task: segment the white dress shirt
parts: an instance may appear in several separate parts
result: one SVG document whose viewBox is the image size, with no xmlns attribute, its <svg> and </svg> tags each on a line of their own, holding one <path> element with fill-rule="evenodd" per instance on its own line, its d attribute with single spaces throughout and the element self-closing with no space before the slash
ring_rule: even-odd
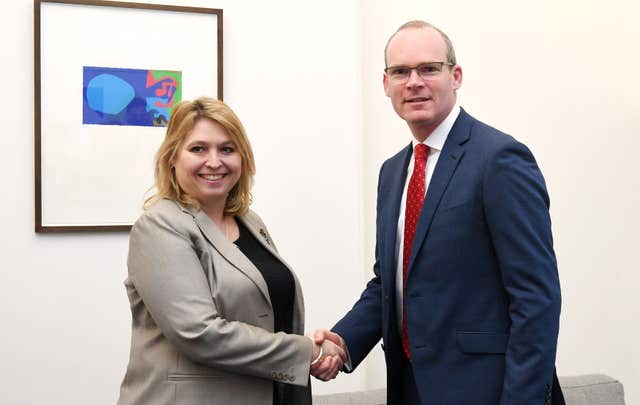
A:
<svg viewBox="0 0 640 405">
<path fill-rule="evenodd" d="M 407 175 L 401 201 L 397 227 L 396 249 L 395 254 L 397 259 L 396 264 L 396 312 L 398 323 L 398 330 L 400 334 L 402 330 L 403 306 L 403 256 L 404 236 L 405 210 L 408 186 L 414 166 L 414 154 L 412 154 L 407 171 Z M 449 114 L 431 134 L 427 138 L 424 142 L 429 148 L 429 153 L 426 164 L 425 171 L 425 199 L 428 192 L 428 188 L 441 151 L 452 127 L 460 112 L 460 107 L 456 104 Z M 412 144 L 414 149 L 419 142 L 414 138 Z"/>
</svg>

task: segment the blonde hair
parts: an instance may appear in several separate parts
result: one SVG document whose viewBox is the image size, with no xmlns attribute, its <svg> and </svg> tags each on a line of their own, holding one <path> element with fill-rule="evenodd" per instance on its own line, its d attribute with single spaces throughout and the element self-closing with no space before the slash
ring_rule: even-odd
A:
<svg viewBox="0 0 640 405">
<path fill-rule="evenodd" d="M 175 106 L 171 115 L 164 140 L 156 153 L 154 174 L 156 193 L 145 201 L 143 208 L 147 209 L 161 199 L 171 199 L 177 201 L 185 206 L 199 209 L 201 205 L 196 199 L 185 192 L 178 183 L 173 165 L 179 151 L 199 119 L 210 119 L 223 127 L 234 143 L 241 156 L 241 177 L 228 194 L 224 212 L 227 215 L 237 215 L 245 213 L 248 209 L 252 201 L 251 189 L 255 172 L 255 163 L 252 150 L 244 129 L 239 119 L 233 111 L 222 101 L 207 97 L 201 97 L 191 101 L 182 101 Z"/>
</svg>

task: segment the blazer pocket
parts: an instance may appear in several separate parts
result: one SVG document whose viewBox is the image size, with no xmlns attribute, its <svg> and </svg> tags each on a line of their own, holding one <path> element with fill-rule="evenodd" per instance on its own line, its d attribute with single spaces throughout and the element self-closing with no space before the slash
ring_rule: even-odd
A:
<svg viewBox="0 0 640 405">
<path fill-rule="evenodd" d="M 460 208 L 467 206 L 471 202 L 468 198 L 464 200 L 460 201 L 449 202 L 444 205 L 443 205 L 435 212 L 439 213 L 442 213 Z"/>
<path fill-rule="evenodd" d="M 480 332 L 472 332 L 458 331 L 456 334 L 457 342 L 460 349 L 463 353 L 494 354 L 505 354 L 508 342 L 509 335 L 504 333 Z"/>
<path fill-rule="evenodd" d="M 187 381 L 213 381 L 217 380 L 222 381 L 224 378 L 224 376 L 208 374 L 199 374 L 177 373 L 170 373 L 167 377 L 168 381 L 176 382 Z"/>
</svg>

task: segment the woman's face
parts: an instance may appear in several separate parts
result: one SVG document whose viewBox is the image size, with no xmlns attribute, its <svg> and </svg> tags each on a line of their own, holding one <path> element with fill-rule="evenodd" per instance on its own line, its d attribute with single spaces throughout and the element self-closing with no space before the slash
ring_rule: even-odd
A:
<svg viewBox="0 0 640 405">
<path fill-rule="evenodd" d="M 222 126 L 213 120 L 202 118 L 197 121 L 192 131 L 187 137 L 177 154 L 174 164 L 176 178 L 183 191 L 195 199 L 205 208 L 224 210 L 228 194 L 240 178 L 242 158 L 235 144 Z"/>
</svg>

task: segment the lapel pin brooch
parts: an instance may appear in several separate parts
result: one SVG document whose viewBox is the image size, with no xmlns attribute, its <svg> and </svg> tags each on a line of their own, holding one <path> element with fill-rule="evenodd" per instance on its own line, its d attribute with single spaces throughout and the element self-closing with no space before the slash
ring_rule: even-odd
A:
<svg viewBox="0 0 640 405">
<path fill-rule="evenodd" d="M 266 232 L 262 227 L 259 232 L 263 237 L 265 240 L 267 244 L 271 246 L 271 243 L 268 236 Z"/>
</svg>

